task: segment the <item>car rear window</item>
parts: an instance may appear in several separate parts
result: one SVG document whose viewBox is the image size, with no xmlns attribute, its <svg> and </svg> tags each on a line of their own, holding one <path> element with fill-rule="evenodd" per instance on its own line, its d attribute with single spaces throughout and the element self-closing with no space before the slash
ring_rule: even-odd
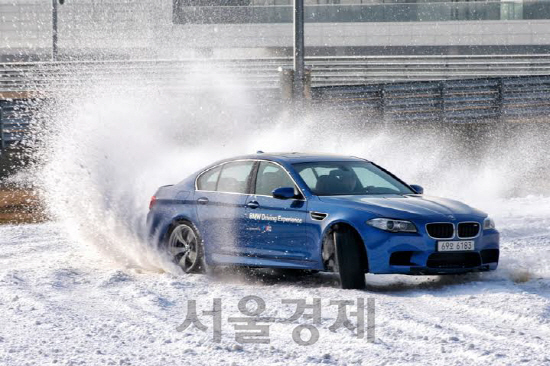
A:
<svg viewBox="0 0 550 366">
<path fill-rule="evenodd" d="M 221 167 L 217 167 L 203 173 L 199 178 L 197 182 L 197 187 L 199 190 L 210 191 L 215 191 L 220 171 L 221 171 Z"/>
</svg>

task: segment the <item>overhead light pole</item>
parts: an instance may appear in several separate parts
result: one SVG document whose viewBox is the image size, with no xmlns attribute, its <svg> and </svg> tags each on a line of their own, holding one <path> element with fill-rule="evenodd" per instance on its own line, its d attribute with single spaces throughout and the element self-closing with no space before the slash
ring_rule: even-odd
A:
<svg viewBox="0 0 550 366">
<path fill-rule="evenodd" d="M 294 42 L 293 49 L 294 53 L 293 58 L 294 77 L 293 84 L 293 95 L 296 100 L 302 100 L 304 97 L 304 83 L 305 73 L 304 69 L 305 67 L 304 56 L 305 52 L 304 37 L 304 0 L 293 0 L 293 14 L 294 36 Z"/>
</svg>

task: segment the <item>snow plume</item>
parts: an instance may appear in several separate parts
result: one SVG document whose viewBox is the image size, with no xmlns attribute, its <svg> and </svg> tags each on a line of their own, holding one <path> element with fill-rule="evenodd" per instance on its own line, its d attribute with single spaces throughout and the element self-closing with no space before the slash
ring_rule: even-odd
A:
<svg viewBox="0 0 550 366">
<path fill-rule="evenodd" d="M 244 106 L 248 105 L 247 97 L 238 84 L 221 70 L 198 67 L 185 78 L 188 90 L 209 81 L 211 87 L 191 94 L 150 86 L 150 81 L 139 76 L 121 79 L 114 75 L 107 81 L 87 80 L 77 89 L 58 94 L 45 112 L 49 115 L 47 127 L 40 135 L 38 180 L 49 211 L 54 219 L 61 221 L 72 237 L 86 245 L 93 245 L 103 253 L 125 265 L 154 270 L 179 271 L 164 259 L 146 241 L 145 219 L 150 198 L 159 186 L 177 183 L 197 169 L 224 155 L 240 152 L 238 128 L 246 129 L 248 115 Z"/>
<path fill-rule="evenodd" d="M 49 108 L 47 128 L 40 137 L 39 160 L 41 164 L 38 176 L 49 211 L 79 242 L 93 245 L 124 264 L 152 270 L 178 271 L 146 243 L 144 223 L 150 197 L 160 185 L 176 183 L 203 166 L 218 159 L 257 151 L 301 151 L 337 153 L 365 157 L 387 168 L 408 182 L 423 185 L 427 195 L 440 195 L 463 200 L 492 214 L 502 226 L 524 216 L 536 217 L 534 229 L 546 229 L 550 216 L 548 155 L 548 127 L 532 125 L 478 125 L 470 128 L 463 125 L 381 123 L 373 119 L 357 119 L 340 112 L 320 107 L 298 111 L 274 106 L 276 101 L 257 100 L 229 73 L 203 64 L 185 75 L 180 89 L 159 86 L 141 75 L 118 77 L 114 75 L 107 80 L 87 80 L 76 90 L 58 94 Z M 510 197 L 524 197 L 528 195 L 539 198 L 515 201 Z"/>
</svg>

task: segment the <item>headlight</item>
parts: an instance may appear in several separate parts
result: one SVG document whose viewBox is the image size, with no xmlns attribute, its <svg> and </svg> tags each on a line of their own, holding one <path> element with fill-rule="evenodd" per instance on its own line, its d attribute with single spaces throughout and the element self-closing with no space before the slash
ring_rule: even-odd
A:
<svg viewBox="0 0 550 366">
<path fill-rule="evenodd" d="M 418 231 L 415 226 L 412 222 L 403 220 L 399 220 L 380 218 L 376 218 L 367 221 L 366 223 L 369 225 L 382 230 L 392 232 L 403 232 L 414 233 Z"/>
<path fill-rule="evenodd" d="M 494 222 L 491 218 L 487 217 L 484 221 L 483 229 L 485 230 L 494 229 L 496 227 Z"/>
</svg>

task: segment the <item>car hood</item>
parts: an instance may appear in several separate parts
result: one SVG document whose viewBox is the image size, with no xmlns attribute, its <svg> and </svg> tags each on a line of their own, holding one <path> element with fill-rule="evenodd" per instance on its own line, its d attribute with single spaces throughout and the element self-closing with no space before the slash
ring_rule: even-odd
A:
<svg viewBox="0 0 550 366">
<path fill-rule="evenodd" d="M 397 218 L 429 217 L 449 221 L 447 220 L 461 219 L 467 216 L 471 218 L 473 216 L 480 218 L 488 216 L 483 212 L 458 201 L 444 198 L 421 195 L 365 195 L 363 196 L 353 195 L 351 196 L 319 196 L 321 201 L 367 211 L 380 217 Z"/>
</svg>

